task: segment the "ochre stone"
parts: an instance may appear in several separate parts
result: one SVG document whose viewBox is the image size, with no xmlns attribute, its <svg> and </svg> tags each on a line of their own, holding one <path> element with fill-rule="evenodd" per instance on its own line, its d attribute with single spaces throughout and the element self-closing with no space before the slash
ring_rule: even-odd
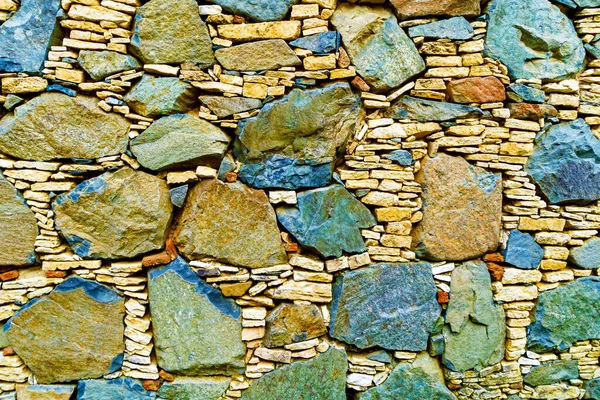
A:
<svg viewBox="0 0 600 400">
<path fill-rule="evenodd" d="M 463 16 L 472 17 L 479 16 L 480 12 L 480 0 L 391 0 L 392 5 L 394 6 L 398 15 L 402 19 L 407 19 L 417 17 L 446 16 Z"/>
<path fill-rule="evenodd" d="M 506 93 L 505 88 L 501 81 L 497 78 L 492 76 L 486 77 L 473 77 L 450 81 L 447 85 L 446 100 L 451 102 L 464 104 L 475 103 L 486 103 L 503 102 L 506 98 Z"/>
</svg>

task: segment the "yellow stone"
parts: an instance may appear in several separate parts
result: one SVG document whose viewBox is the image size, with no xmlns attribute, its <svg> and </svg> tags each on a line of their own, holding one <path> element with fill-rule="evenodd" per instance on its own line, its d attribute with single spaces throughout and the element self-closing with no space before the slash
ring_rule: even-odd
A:
<svg viewBox="0 0 600 400">
<path fill-rule="evenodd" d="M 44 91 L 48 85 L 48 83 L 46 79 L 39 77 L 12 77 L 8 78 L 2 78 L 2 93 L 7 94 L 35 93 Z"/>
<path fill-rule="evenodd" d="M 255 40 L 274 39 L 294 40 L 301 36 L 301 21 L 278 21 L 274 22 L 268 22 L 248 24 L 234 24 L 218 25 L 218 35 L 222 38 L 231 40 L 235 42 Z"/>
</svg>

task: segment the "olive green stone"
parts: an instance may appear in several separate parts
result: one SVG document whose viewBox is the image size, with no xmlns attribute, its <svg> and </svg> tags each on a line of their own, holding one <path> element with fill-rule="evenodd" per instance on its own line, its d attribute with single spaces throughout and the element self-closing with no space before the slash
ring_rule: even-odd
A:
<svg viewBox="0 0 600 400">
<path fill-rule="evenodd" d="M 79 64 L 90 76 L 94 81 L 98 81 L 116 73 L 141 67 L 141 65 L 134 57 L 113 51 L 100 51 L 81 50 L 77 60 Z"/>
<path fill-rule="evenodd" d="M 308 340 L 325 334 L 327 330 L 323 317 L 318 307 L 313 304 L 293 304 L 285 303 L 280 305 L 270 312 L 266 319 L 266 332 L 262 343 L 267 347 L 281 347 L 287 344 Z"/>
<path fill-rule="evenodd" d="M 579 371 L 578 362 L 575 358 L 571 360 L 559 360 L 535 367 L 533 367 L 529 373 L 524 377 L 524 382 L 531 386 L 547 385 L 556 383 L 562 381 L 566 381 L 579 378 Z"/>
<path fill-rule="evenodd" d="M 156 77 L 146 74 L 142 78 L 131 90 L 124 99 L 133 111 L 146 117 L 157 118 L 161 116 L 187 112 L 196 104 L 196 92 L 192 86 L 176 77 Z"/>
<path fill-rule="evenodd" d="M 173 382 L 164 382 L 159 389 L 158 394 L 162 399 L 169 400 L 218 400 L 228 390 L 231 379 L 223 377 L 204 377 L 200 378 L 192 377 L 176 377 Z"/>
<path fill-rule="evenodd" d="M 215 55 L 220 64 L 226 69 L 236 71 L 251 71 L 274 70 L 284 67 L 289 67 L 302 65 L 302 62 L 295 53 L 284 40 L 280 39 L 267 40 L 247 43 L 217 50 Z"/>
</svg>

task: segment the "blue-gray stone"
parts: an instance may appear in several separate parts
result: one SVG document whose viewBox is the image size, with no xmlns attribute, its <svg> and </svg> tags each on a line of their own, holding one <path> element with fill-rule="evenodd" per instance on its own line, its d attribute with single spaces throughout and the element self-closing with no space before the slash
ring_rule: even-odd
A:
<svg viewBox="0 0 600 400">
<path fill-rule="evenodd" d="M 48 51 L 52 45 L 60 45 L 61 33 L 57 18 L 61 8 L 61 0 L 22 0 L 18 11 L 7 21 L 0 26 L 0 72 L 22 72 L 34 74 L 40 74 L 44 67 Z"/>
<path fill-rule="evenodd" d="M 584 385 L 584 388 L 586 392 L 584 399 L 600 400 L 600 378 L 596 378 L 586 381 Z"/>
<path fill-rule="evenodd" d="M 82 380 L 78 382 L 77 391 L 77 400 L 156 400 L 156 393 L 145 390 L 141 381 L 135 380 L 131 378 L 116 378 L 118 379 L 106 380 L 102 379 L 96 380 Z"/>
<path fill-rule="evenodd" d="M 539 186 L 544 194 L 552 204 L 557 204 L 579 202 L 590 202 L 600 199 L 600 140 L 595 137 L 588 124 L 582 118 L 577 120 L 552 126 L 547 132 L 536 139 L 536 146 L 526 165 L 525 170 Z"/>
<path fill-rule="evenodd" d="M 586 43 L 584 46 L 588 53 L 597 59 L 600 58 L 600 48 L 598 48 L 598 41 L 597 43 L 591 44 Z"/>
<path fill-rule="evenodd" d="M 131 56 L 113 51 L 99 51 L 81 50 L 77 60 L 79 64 L 88 74 L 94 81 L 98 81 L 106 77 L 123 71 L 130 70 L 142 67 L 138 60 Z"/>
<path fill-rule="evenodd" d="M 575 359 L 570 360 L 558 360 L 538 366 L 532 368 L 530 372 L 524 377 L 524 382 L 531 386 L 548 385 L 560 382 L 579 378 L 579 374 L 578 361 Z"/>
<path fill-rule="evenodd" d="M 337 52 L 340 42 L 340 36 L 339 32 L 334 31 L 330 31 L 314 35 L 307 36 L 297 39 L 289 43 L 293 47 L 301 48 L 312 51 L 314 55 L 325 55 Z"/>
<path fill-rule="evenodd" d="M 255 188 L 269 188 L 290 189 L 313 188 L 327 186 L 331 181 L 332 171 L 332 167 L 331 163 L 318 164 L 278 155 L 273 155 L 262 162 L 245 164 L 241 167 L 239 177 L 241 181 Z"/>
<path fill-rule="evenodd" d="M 187 194 L 189 187 L 189 185 L 183 185 L 170 189 L 170 191 L 171 201 L 173 205 L 179 208 L 183 207 Z"/>
<path fill-rule="evenodd" d="M 570 0 L 551 0 L 555 3 L 560 4 L 567 7 L 572 8 L 576 8 L 578 7 L 576 3 L 574 1 Z"/>
<path fill-rule="evenodd" d="M 224 156 L 224 157 L 220 165 L 218 172 L 218 179 L 225 182 L 227 173 L 234 172 L 236 168 L 236 164 L 235 161 L 232 156 L 228 153 Z"/>
<path fill-rule="evenodd" d="M 389 354 L 385 351 L 381 350 L 382 351 L 376 351 L 371 353 L 366 356 L 366 358 L 370 360 L 375 361 L 386 363 L 388 364 L 392 362 L 392 359 Z"/>
<path fill-rule="evenodd" d="M 458 119 L 478 118 L 485 117 L 491 117 L 491 114 L 478 108 L 466 105 L 435 101 L 422 99 L 409 96 L 405 96 L 398 100 L 389 108 L 384 112 L 384 116 L 395 119 L 411 119 L 423 122 L 434 121 L 439 122 L 452 121 Z"/>
<path fill-rule="evenodd" d="M 534 314 L 534 321 L 527 329 L 527 337 L 528 349 L 537 352 L 544 352 L 555 349 L 561 351 L 566 351 L 576 342 L 581 340 L 600 339 L 600 314 L 598 307 L 600 300 L 600 277 L 587 277 L 578 279 L 558 288 L 541 293 Z"/>
<path fill-rule="evenodd" d="M 541 104 L 545 102 L 545 92 L 539 89 L 533 88 L 529 86 L 519 83 L 512 83 L 508 88 L 507 94 L 510 99 L 516 102 L 520 103 L 524 102 L 531 103 L 537 103 Z"/>
<path fill-rule="evenodd" d="M 367 250 L 361 234 L 361 229 L 370 228 L 376 224 L 376 219 L 367 208 L 341 185 L 335 184 L 327 187 L 301 192 L 297 195 L 298 202 L 297 207 L 281 207 L 276 210 L 279 222 L 296 238 L 301 245 L 314 251 L 325 257 L 340 257 L 344 252 L 351 253 L 360 253 Z"/>
<path fill-rule="evenodd" d="M 408 28 L 408 33 L 410 37 L 416 37 L 421 36 L 429 38 L 460 40 L 466 40 L 471 39 L 474 35 L 474 30 L 470 23 L 465 18 L 461 16 L 429 23 Z"/>
<path fill-rule="evenodd" d="M 49 85 L 46 89 L 47 92 L 57 92 L 65 94 L 71 97 L 76 97 L 77 93 L 77 91 L 59 84 L 51 84 L 53 85 Z"/>
<path fill-rule="evenodd" d="M 231 13 L 245 17 L 256 22 L 284 20 L 292 6 L 300 2 L 297 0 L 209 0 L 212 2 L 221 6 L 225 10 Z"/>
<path fill-rule="evenodd" d="M 587 7 L 600 7 L 600 0 L 574 0 L 577 5 L 578 6 L 582 8 Z"/>
<path fill-rule="evenodd" d="M 512 230 L 509 236 L 506 247 L 503 253 L 505 262 L 522 269 L 536 269 L 540 264 L 544 255 L 544 250 L 534 239 L 530 234 L 521 232 L 518 230 Z"/>
<path fill-rule="evenodd" d="M 196 103 L 196 92 L 192 86 L 176 77 L 156 77 L 146 74 L 142 78 L 131 90 L 124 99 L 133 111 L 144 116 L 154 118 L 162 116 L 180 113 L 185 113 L 191 109 Z"/>
<path fill-rule="evenodd" d="M 585 50 L 582 42 L 569 18 L 547 0 L 494 0 L 489 7 L 488 12 L 489 18 L 485 49 L 487 55 L 500 61 L 508 67 L 509 75 L 517 79 L 528 79 L 561 80 L 575 77 L 583 68 L 583 63 L 585 59 Z"/>
<path fill-rule="evenodd" d="M 414 165 L 415 161 L 412 156 L 412 152 L 405 150 L 396 150 L 391 153 L 383 156 L 385 158 L 391 160 L 402 166 L 410 166 Z"/>
<path fill-rule="evenodd" d="M 378 346 L 388 350 L 421 351 L 426 349 L 429 335 L 434 328 L 442 310 L 437 301 L 437 291 L 431 271 L 431 265 L 427 263 L 407 263 L 405 264 L 378 264 L 344 273 L 337 278 L 333 287 L 333 300 L 330 307 L 330 336 L 363 349 Z"/>
<path fill-rule="evenodd" d="M 594 237 L 585 242 L 582 246 L 571 248 L 569 258 L 569 260 L 579 267 L 587 269 L 593 269 L 600 268 L 600 238 Z"/>
</svg>

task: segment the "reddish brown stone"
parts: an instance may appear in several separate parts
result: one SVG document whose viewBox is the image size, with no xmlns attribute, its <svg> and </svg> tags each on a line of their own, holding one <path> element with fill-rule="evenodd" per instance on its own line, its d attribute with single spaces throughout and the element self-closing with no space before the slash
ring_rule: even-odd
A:
<svg viewBox="0 0 600 400">
<path fill-rule="evenodd" d="M 498 78 L 491 76 L 486 77 L 473 77 L 456 80 L 449 82 L 447 86 L 446 97 L 447 101 L 461 104 L 478 103 L 488 103 L 501 102 L 506 99 L 506 92 L 503 84 Z"/>
<path fill-rule="evenodd" d="M 463 386 L 459 384 L 448 383 L 447 386 L 450 390 L 454 391 L 458 390 Z"/>
<path fill-rule="evenodd" d="M 13 348 L 11 347 L 7 347 L 3 349 L 3 355 L 6 356 L 11 356 L 16 354 Z"/>
<path fill-rule="evenodd" d="M 512 118 L 520 119 L 537 120 L 548 117 L 555 117 L 557 114 L 557 110 L 554 106 L 546 104 L 515 103 L 510 103 L 508 106 Z"/>
<path fill-rule="evenodd" d="M 233 172 L 229 172 L 227 173 L 226 174 L 226 178 L 227 182 L 232 183 L 237 181 L 238 175 L 237 173 Z"/>
<path fill-rule="evenodd" d="M 160 370 L 159 373 L 159 377 L 168 382 L 171 382 L 175 380 L 174 376 L 166 371 L 162 370 Z"/>
<path fill-rule="evenodd" d="M 337 64 L 339 68 L 348 68 L 351 64 L 351 62 L 347 53 L 343 47 L 339 47 L 339 55 L 337 60 Z"/>
<path fill-rule="evenodd" d="M 244 24 L 246 21 L 244 17 L 243 16 L 235 15 L 233 21 L 234 24 Z"/>
<path fill-rule="evenodd" d="M 14 271 L 8 271 L 0 274 L 0 280 L 3 281 L 8 281 L 16 279 L 19 277 L 19 274 L 17 270 L 12 270 Z"/>
<path fill-rule="evenodd" d="M 504 267 L 498 264 L 492 262 L 488 262 L 487 265 L 488 270 L 490 274 L 492 281 L 501 281 L 503 277 L 504 271 Z"/>
<path fill-rule="evenodd" d="M 299 247 L 298 243 L 284 243 L 286 252 L 297 252 L 299 248 Z"/>
<path fill-rule="evenodd" d="M 165 250 L 169 255 L 171 258 L 171 260 L 175 260 L 178 256 L 178 252 L 176 247 L 172 239 L 168 238 L 166 241 L 165 246 Z"/>
<path fill-rule="evenodd" d="M 484 261 L 487 262 L 500 263 L 504 262 L 504 258 L 502 254 L 500 253 L 487 253 L 483 258 Z"/>
<path fill-rule="evenodd" d="M 67 274 L 66 271 L 46 271 L 45 274 L 47 278 L 62 278 L 66 277 Z"/>
<path fill-rule="evenodd" d="M 144 380 L 143 382 L 143 386 L 147 391 L 151 391 L 155 392 L 159 390 L 160 386 L 160 380 Z"/>
<path fill-rule="evenodd" d="M 437 300 L 439 304 L 447 304 L 449 301 L 449 292 L 439 291 L 437 293 Z"/>
<path fill-rule="evenodd" d="M 154 254 L 143 257 L 142 262 L 143 267 L 150 267 L 169 264 L 172 260 L 170 255 L 165 251 L 157 254 Z"/>
<path fill-rule="evenodd" d="M 468 16 L 472 17 L 479 16 L 481 11 L 480 0 L 391 0 L 392 5 L 394 6 L 400 19 L 405 19 L 424 16 Z"/>
<path fill-rule="evenodd" d="M 370 91 L 370 87 L 369 86 L 360 76 L 356 76 L 351 82 L 352 86 L 362 91 L 368 92 Z"/>
</svg>

